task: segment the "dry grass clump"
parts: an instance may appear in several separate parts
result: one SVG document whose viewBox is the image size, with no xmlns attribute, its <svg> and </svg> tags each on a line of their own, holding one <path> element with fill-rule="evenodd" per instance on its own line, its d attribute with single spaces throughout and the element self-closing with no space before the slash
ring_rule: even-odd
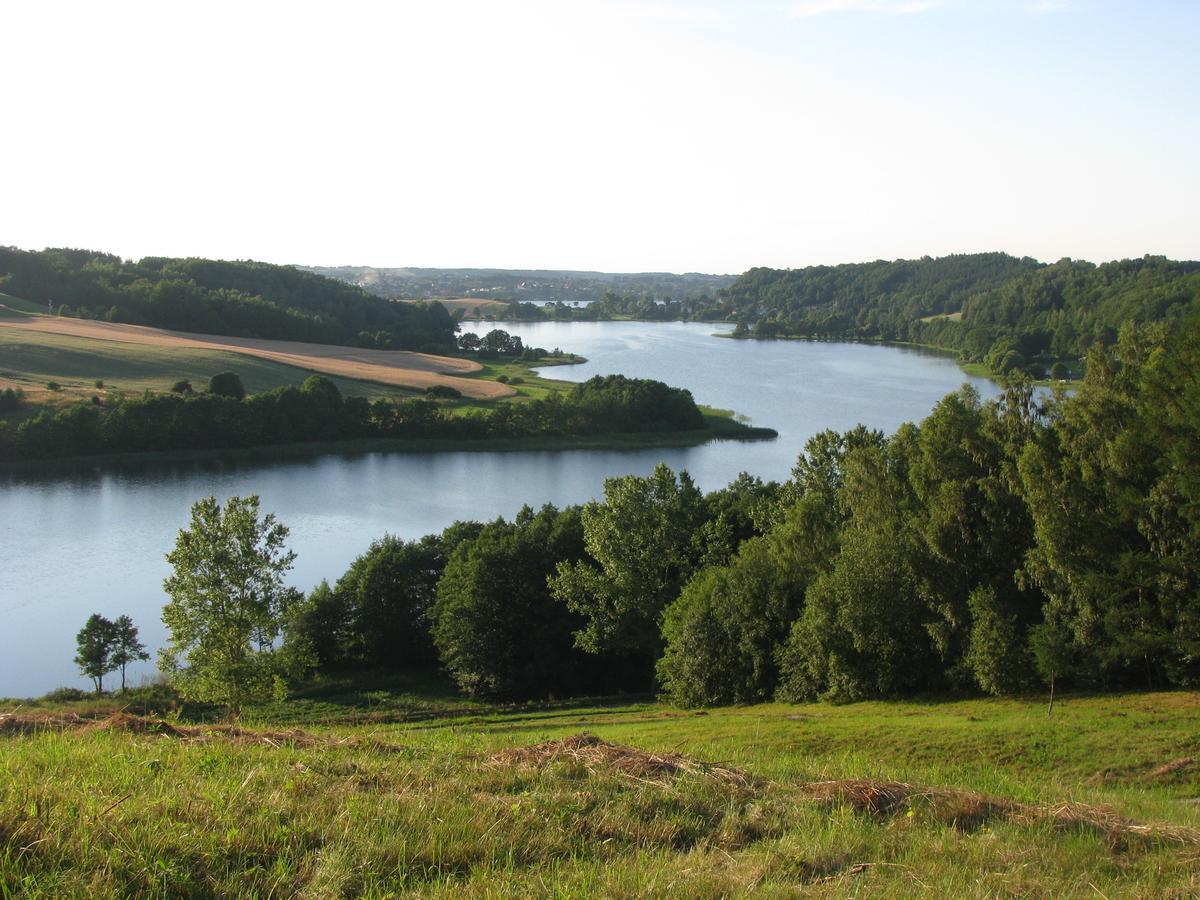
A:
<svg viewBox="0 0 1200 900">
<path fill-rule="evenodd" d="M 627 746 L 613 744 L 587 732 L 526 747 L 512 748 L 494 753 L 487 757 L 485 764 L 491 766 L 519 765 L 543 768 L 561 760 L 579 763 L 592 774 L 614 774 L 644 782 L 663 783 L 681 775 L 699 776 L 744 788 L 752 787 L 755 781 L 748 775 L 736 769 L 712 763 L 698 761 L 679 754 L 657 754 Z"/>
<path fill-rule="evenodd" d="M 913 813 L 921 808 L 938 821 L 945 821 L 962 830 L 973 830 L 992 820 L 1000 819 L 1031 826 L 1049 822 L 1056 828 L 1093 831 L 1116 843 L 1133 838 L 1200 846 L 1200 829 L 1179 826 L 1141 823 L 1123 818 L 1110 808 L 1073 802 L 1044 805 L 1026 804 L 969 791 L 918 786 L 900 782 L 868 780 L 839 780 L 806 783 L 797 787 L 803 796 L 828 804 L 846 804 L 857 811 L 884 818 Z"/>
<path fill-rule="evenodd" d="M 25 735 L 42 731 L 76 729 L 89 721 L 75 713 L 58 714 L 48 713 L 31 713 L 19 715 L 15 713 L 0 714 L 0 737 Z"/>
<path fill-rule="evenodd" d="M 1048 823 L 1054 828 L 1093 831 L 1115 844 L 1136 840 L 1200 846 L 1200 830 L 1181 826 L 1142 823 L 1124 818 L 1110 808 L 1073 802 L 1045 805 L 1027 804 L 976 792 L 882 780 L 850 779 L 800 783 L 794 786 L 776 785 L 784 791 L 794 790 L 800 799 L 831 805 L 844 805 L 878 819 L 921 814 L 922 819 L 948 823 L 965 832 L 974 830 L 993 820 L 1001 820 L 1033 827 Z M 499 751 L 487 757 L 484 765 L 545 767 L 564 760 L 582 765 L 591 775 L 614 774 L 642 782 L 663 784 L 681 775 L 699 776 L 743 788 L 759 787 L 764 783 L 739 770 L 674 754 L 657 754 L 627 746 L 610 743 L 586 732 L 561 739 Z"/>
<path fill-rule="evenodd" d="M 1195 764 L 1195 759 L 1191 757 L 1180 757 L 1159 767 L 1148 773 L 1146 777 L 1150 779 L 1167 777 L 1190 768 Z"/>
</svg>

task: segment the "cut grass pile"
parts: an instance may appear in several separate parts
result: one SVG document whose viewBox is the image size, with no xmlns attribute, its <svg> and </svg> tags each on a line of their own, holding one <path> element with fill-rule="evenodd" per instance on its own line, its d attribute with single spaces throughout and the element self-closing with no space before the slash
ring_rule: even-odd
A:
<svg viewBox="0 0 1200 900">
<path fill-rule="evenodd" d="M 1197 745 L 1197 694 L 1175 693 L 1068 699 L 1048 720 L 1042 702 L 1013 700 L 859 704 L 845 707 L 768 705 L 694 713 L 657 705 L 561 705 L 515 709 L 459 702 L 453 716 L 392 724 L 275 727 L 252 724 L 262 711 L 249 710 L 241 723 L 217 724 L 118 713 L 101 703 L 91 712 L 42 706 L 12 710 L 8 721 L 37 718 L 41 726 L 0 730 L 0 884 L 13 896 L 379 896 L 404 892 L 428 896 L 901 896 L 1188 897 L 1200 891 L 1200 811 L 1192 801 L 1200 789 L 1195 765 L 1180 763 Z M 359 714 L 358 701 L 346 701 L 347 721 Z"/>
</svg>

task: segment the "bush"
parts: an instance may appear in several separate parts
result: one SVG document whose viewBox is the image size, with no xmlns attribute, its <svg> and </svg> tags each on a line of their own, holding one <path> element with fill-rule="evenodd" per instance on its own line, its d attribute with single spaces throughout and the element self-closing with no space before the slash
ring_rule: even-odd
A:
<svg viewBox="0 0 1200 900">
<path fill-rule="evenodd" d="M 189 380 L 180 380 L 173 384 L 170 390 L 172 393 L 183 394 L 193 394 L 193 388 Z"/>
<path fill-rule="evenodd" d="M 501 374 L 496 379 L 497 382 L 503 384 L 508 384 L 510 379 L 507 375 Z"/>
<path fill-rule="evenodd" d="M 447 385 L 433 385 L 425 389 L 426 395 L 438 399 L 458 399 L 463 396 L 460 390 Z"/>
<path fill-rule="evenodd" d="M 510 385 L 520 385 L 524 383 L 524 379 L 519 376 L 515 376 L 507 380 Z"/>
<path fill-rule="evenodd" d="M 731 565 L 706 568 L 690 581 L 679 596 L 665 611 L 662 629 L 667 648 L 657 666 L 659 680 L 673 703 L 686 707 L 734 703 L 756 703 L 771 699 L 778 682 L 776 658 L 797 614 L 803 587 L 789 578 L 786 567 L 772 555 L 769 543 L 761 538 L 746 543 Z"/>
<path fill-rule="evenodd" d="M 89 692 L 73 687 L 64 687 L 54 689 L 40 698 L 43 701 L 56 703 L 80 701 L 89 699 L 94 696 Z"/>
<path fill-rule="evenodd" d="M 0 411 L 9 411 L 17 409 L 24 400 L 24 392 L 19 388 L 16 389 L 8 388 L 0 393 Z"/>
<path fill-rule="evenodd" d="M 61 390 L 61 384 L 56 381 L 47 381 L 46 386 L 49 390 L 57 392 Z"/>
<path fill-rule="evenodd" d="M 1070 378 L 1070 371 L 1067 365 L 1060 361 L 1053 364 L 1050 370 L 1050 377 L 1056 380 L 1065 380 Z"/>
<path fill-rule="evenodd" d="M 235 372 L 222 372 L 211 377 L 208 390 L 212 394 L 231 397 L 237 399 L 244 399 L 246 391 L 240 378 Z"/>
<path fill-rule="evenodd" d="M 95 379 L 94 386 L 98 389 L 102 389 L 106 386 L 103 379 Z"/>
</svg>

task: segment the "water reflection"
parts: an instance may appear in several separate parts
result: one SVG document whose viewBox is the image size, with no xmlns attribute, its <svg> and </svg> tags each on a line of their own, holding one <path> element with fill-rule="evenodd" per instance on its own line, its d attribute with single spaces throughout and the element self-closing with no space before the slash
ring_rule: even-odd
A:
<svg viewBox="0 0 1200 900">
<path fill-rule="evenodd" d="M 578 503 L 601 494 L 604 478 L 629 473 L 648 474 L 658 462 L 689 471 L 704 490 L 715 490 L 745 470 L 769 479 L 785 479 L 806 438 L 824 428 L 844 429 L 860 422 L 890 431 L 905 421 L 923 418 L 938 399 L 967 380 L 987 398 L 999 392 L 990 382 L 964 376 L 952 359 L 911 348 L 839 343 L 747 342 L 711 337 L 727 327 L 702 324 L 534 323 L 502 326 L 531 345 L 563 348 L 589 357 L 586 364 L 553 368 L 548 375 L 577 381 L 613 371 L 689 387 L 699 402 L 735 410 L 780 432 L 779 440 L 753 443 L 722 442 L 674 450 L 403 453 L 353 453 L 265 462 L 223 456 L 185 462 L 77 462 L 46 470 L 20 470 L 0 475 L 0 622 L 0 695 L 33 695 L 62 684 L 86 686 L 73 667 L 74 635 L 91 612 L 132 615 L 152 650 L 163 643 L 161 580 L 169 573 L 164 557 L 198 496 L 258 493 L 263 506 L 291 528 L 291 547 L 299 554 L 290 582 L 307 590 L 323 578 L 335 579 L 370 542 L 388 532 L 410 539 L 441 529 L 455 520 L 510 517 L 523 505 Z"/>
</svg>

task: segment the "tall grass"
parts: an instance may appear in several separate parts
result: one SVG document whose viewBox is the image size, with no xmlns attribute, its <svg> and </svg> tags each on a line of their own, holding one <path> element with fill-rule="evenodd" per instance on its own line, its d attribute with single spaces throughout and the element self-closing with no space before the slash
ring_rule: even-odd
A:
<svg viewBox="0 0 1200 900">
<path fill-rule="evenodd" d="M 275 707 L 252 712 L 237 729 L 199 723 L 155 730 L 89 725 L 0 736 L 0 896 L 381 896 L 406 893 L 434 896 L 796 896 L 1191 896 L 1200 890 L 1200 850 L 1186 829 L 1200 829 L 1195 764 L 1156 776 L 1163 763 L 1188 757 L 1200 739 L 1200 694 L 1170 693 L 1068 699 L 1048 718 L 1040 701 L 970 701 L 822 706 L 769 705 L 689 713 L 654 704 L 496 708 L 467 703 L 407 722 L 278 726 Z M 1109 815 L 1174 825 L 1184 832 L 1143 838 L 1086 824 L 998 813 L 968 820 L 927 787 L 973 791 L 1024 804 L 1088 803 Z M 812 782 L 868 778 L 905 782 L 914 793 L 893 807 L 859 803 L 849 793 L 814 790 Z M 636 751 L 621 750 L 622 765 L 593 742 L 545 745 L 523 753 L 496 753 L 584 732 L 682 764 L 638 767 Z M 333 693 L 320 710 L 323 721 L 355 721 L 359 701 Z M 742 775 L 723 778 L 690 760 L 713 761 Z"/>
</svg>

